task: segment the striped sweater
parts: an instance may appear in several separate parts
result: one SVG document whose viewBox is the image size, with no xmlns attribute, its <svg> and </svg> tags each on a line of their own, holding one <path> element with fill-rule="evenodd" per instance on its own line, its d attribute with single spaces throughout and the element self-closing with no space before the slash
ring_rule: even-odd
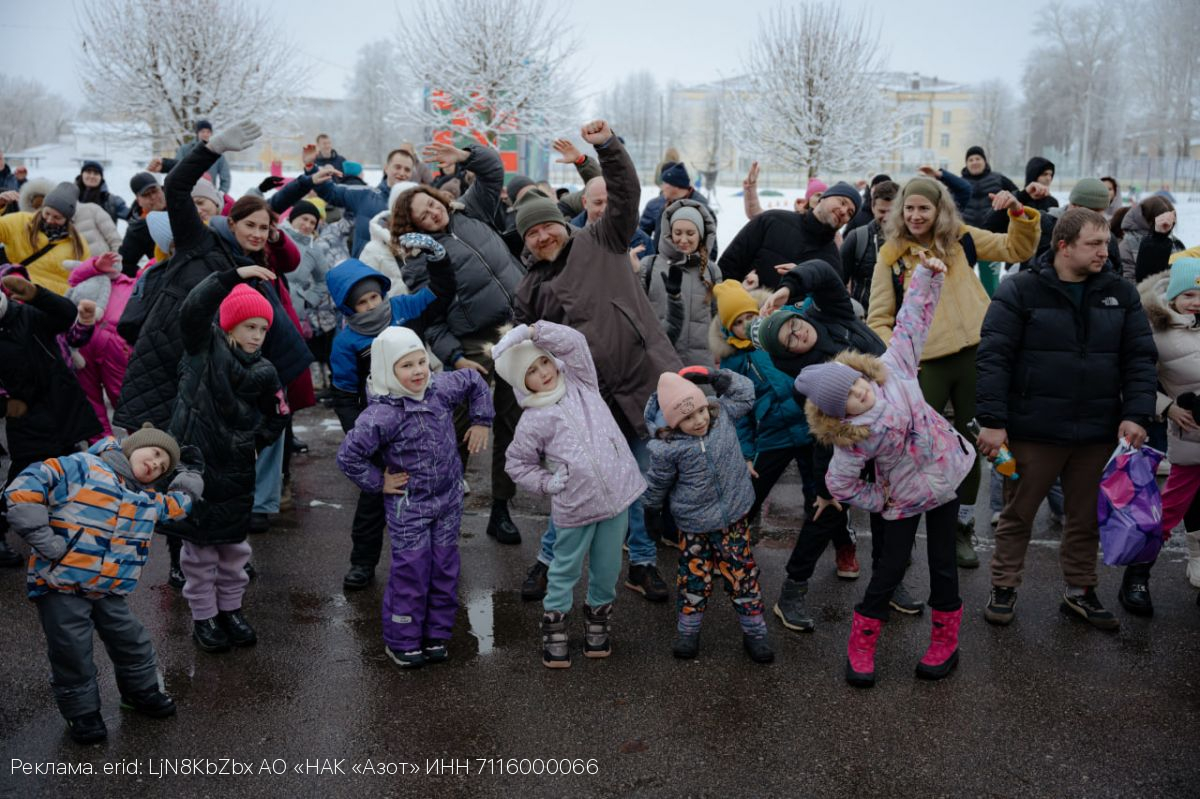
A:
<svg viewBox="0 0 1200 799">
<path fill-rule="evenodd" d="M 27 583 L 28 595 L 32 600 L 53 590 L 93 597 L 127 594 L 133 591 L 147 559 L 156 523 L 163 519 L 181 520 L 192 508 L 192 497 L 181 491 L 162 493 L 143 487 L 130 477 L 122 477 L 109 461 L 124 457 L 114 438 L 104 438 L 86 452 L 45 460 L 25 468 L 4 492 L 9 504 L 9 520 L 15 531 L 25 537 L 47 526 L 66 541 L 65 555 L 52 561 L 35 548 L 30 555 Z"/>
</svg>

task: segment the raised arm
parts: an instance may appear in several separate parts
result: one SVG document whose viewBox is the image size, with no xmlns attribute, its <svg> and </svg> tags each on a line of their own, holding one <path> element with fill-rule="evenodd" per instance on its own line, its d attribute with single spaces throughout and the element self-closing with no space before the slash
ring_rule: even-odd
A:
<svg viewBox="0 0 1200 799">
<path fill-rule="evenodd" d="M 213 137 L 206 143 L 198 143 L 169 173 L 164 183 L 169 218 L 177 253 L 198 247 L 207 237 L 208 231 L 198 214 L 190 194 L 199 179 L 224 153 L 246 150 L 261 136 L 261 130 L 257 124 L 247 120 L 235 124 Z"/>
<path fill-rule="evenodd" d="M 180 330 L 185 349 L 189 354 L 195 354 L 203 350 L 210 339 L 213 322 L 222 301 L 242 279 L 237 270 L 229 270 L 211 274 L 194 287 L 186 297 L 180 310 Z"/>
<path fill-rule="evenodd" d="M 462 163 L 463 168 L 475 174 L 475 182 L 462 197 L 462 201 L 469 215 L 490 225 L 500 202 L 500 194 L 503 187 L 504 173 L 503 164 L 498 153 L 490 148 L 481 146 L 473 146 L 468 149 L 469 156 Z"/>
<path fill-rule="evenodd" d="M 529 327 L 529 337 L 533 343 L 561 361 L 570 374 L 571 378 L 577 380 L 589 388 L 598 390 L 598 377 L 587 340 L 584 335 L 573 328 L 551 322 L 541 321 Z"/>
<path fill-rule="evenodd" d="M 916 379 L 922 351 L 929 333 L 945 276 L 945 266 L 937 258 L 931 258 L 915 268 L 911 284 L 905 294 L 901 308 L 897 316 L 891 339 L 885 358 L 889 365 L 906 377 Z"/>
<path fill-rule="evenodd" d="M 582 127 L 582 134 L 584 139 L 595 146 L 608 190 L 608 204 L 603 217 L 590 228 L 607 249 L 625 255 L 628 251 L 628 246 L 638 223 L 638 211 L 640 203 L 640 185 L 635 167 L 624 147 L 604 120 L 596 120 Z"/>
<path fill-rule="evenodd" d="M 849 319 L 855 316 L 849 293 L 844 282 L 833 266 L 822 260 L 809 260 L 793 268 L 781 279 L 780 287 L 789 289 L 790 304 L 799 304 L 806 298 L 810 297 L 823 312 Z"/>
</svg>

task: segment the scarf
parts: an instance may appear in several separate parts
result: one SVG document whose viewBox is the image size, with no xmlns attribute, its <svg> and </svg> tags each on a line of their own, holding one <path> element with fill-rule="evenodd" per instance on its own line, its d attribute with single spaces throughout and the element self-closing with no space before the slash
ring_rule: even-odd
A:
<svg viewBox="0 0 1200 799">
<path fill-rule="evenodd" d="M 69 233 L 68 227 L 64 225 L 53 225 L 43 222 L 41 224 L 42 231 L 47 237 L 48 241 L 53 242 L 62 240 L 68 237 Z"/>
<path fill-rule="evenodd" d="M 390 301 L 386 299 L 375 308 L 368 311 L 353 314 L 346 317 L 348 326 L 355 332 L 373 338 L 377 336 L 392 323 L 392 307 Z"/>
<path fill-rule="evenodd" d="M 519 400 L 519 405 L 523 408 L 534 408 L 547 407 L 558 403 L 566 393 L 566 376 L 560 371 L 555 387 L 547 391 L 532 393 L 527 394 Z"/>
</svg>

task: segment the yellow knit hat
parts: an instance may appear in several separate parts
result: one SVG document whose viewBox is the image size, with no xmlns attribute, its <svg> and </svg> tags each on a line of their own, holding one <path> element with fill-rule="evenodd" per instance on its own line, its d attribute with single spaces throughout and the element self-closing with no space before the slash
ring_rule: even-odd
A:
<svg viewBox="0 0 1200 799">
<path fill-rule="evenodd" d="M 728 279 L 713 287 L 713 293 L 716 300 L 718 315 L 725 329 L 730 331 L 733 324 L 740 315 L 749 312 L 758 313 L 759 309 L 757 304 L 738 280 Z"/>
</svg>

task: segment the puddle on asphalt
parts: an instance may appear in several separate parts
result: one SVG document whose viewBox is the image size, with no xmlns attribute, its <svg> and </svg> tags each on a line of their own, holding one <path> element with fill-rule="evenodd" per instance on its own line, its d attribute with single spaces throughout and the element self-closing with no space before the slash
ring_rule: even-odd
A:
<svg viewBox="0 0 1200 799">
<path fill-rule="evenodd" d="M 489 593 L 469 593 L 465 603 L 468 617 L 470 634 L 477 639 L 479 654 L 484 655 L 489 653 L 494 649 L 495 637 L 493 602 L 493 595 Z"/>
</svg>

